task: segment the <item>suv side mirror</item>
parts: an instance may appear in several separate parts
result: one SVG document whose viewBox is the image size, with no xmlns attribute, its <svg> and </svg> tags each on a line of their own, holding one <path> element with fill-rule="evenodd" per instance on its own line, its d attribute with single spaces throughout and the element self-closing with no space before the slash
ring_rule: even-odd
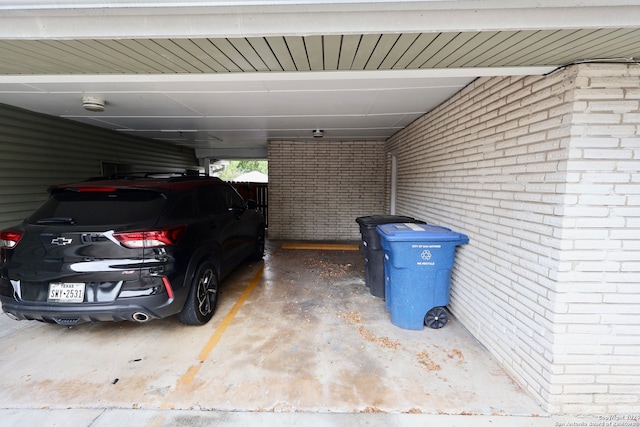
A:
<svg viewBox="0 0 640 427">
<path fill-rule="evenodd" d="M 250 199 L 246 201 L 247 208 L 251 210 L 256 210 L 258 207 L 257 201 Z"/>
<path fill-rule="evenodd" d="M 235 212 L 233 213 L 238 217 L 246 210 L 246 206 L 245 205 L 241 205 L 235 204 L 230 207 L 227 209 L 231 212 Z"/>
</svg>

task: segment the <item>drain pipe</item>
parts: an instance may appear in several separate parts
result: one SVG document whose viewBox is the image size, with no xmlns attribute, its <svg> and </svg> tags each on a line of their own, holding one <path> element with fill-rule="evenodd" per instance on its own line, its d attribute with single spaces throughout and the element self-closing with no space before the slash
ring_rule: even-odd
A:
<svg viewBox="0 0 640 427">
<path fill-rule="evenodd" d="M 397 192 L 397 176 L 398 172 L 397 159 L 397 152 L 391 152 L 391 177 L 390 200 L 390 214 L 395 216 L 396 212 Z"/>
</svg>

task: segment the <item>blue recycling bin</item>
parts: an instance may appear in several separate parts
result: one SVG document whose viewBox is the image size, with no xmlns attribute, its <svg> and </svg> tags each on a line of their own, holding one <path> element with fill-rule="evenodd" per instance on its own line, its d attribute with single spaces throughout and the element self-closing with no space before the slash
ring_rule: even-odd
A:
<svg viewBox="0 0 640 427">
<path fill-rule="evenodd" d="M 458 245 L 466 244 L 469 240 L 467 236 L 444 227 L 426 224 L 412 223 L 402 223 L 398 224 L 386 224 L 377 226 L 384 257 L 386 308 L 390 313 L 392 323 L 404 329 L 421 330 L 426 325 L 432 328 L 442 328 L 447 321 L 447 315 L 444 308 L 450 302 L 450 278 L 455 256 L 455 250 Z"/>
</svg>

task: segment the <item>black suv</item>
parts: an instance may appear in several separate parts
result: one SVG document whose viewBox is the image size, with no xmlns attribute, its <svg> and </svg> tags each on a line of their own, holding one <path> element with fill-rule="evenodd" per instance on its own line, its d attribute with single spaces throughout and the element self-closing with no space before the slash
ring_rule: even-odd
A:
<svg viewBox="0 0 640 427">
<path fill-rule="evenodd" d="M 165 178 L 135 178 L 91 179 L 82 183 L 59 185 L 49 188 L 50 198 L 21 224 L 0 232 L 0 299 L 3 309 L 11 318 L 33 320 L 69 325 L 87 322 L 131 320 L 139 322 L 178 314 L 181 322 L 192 325 L 204 324 L 212 317 L 217 301 L 218 281 L 249 257 L 258 260 L 264 256 L 265 223 L 254 202 L 245 202 L 232 186 L 216 178 L 180 176 Z"/>
</svg>

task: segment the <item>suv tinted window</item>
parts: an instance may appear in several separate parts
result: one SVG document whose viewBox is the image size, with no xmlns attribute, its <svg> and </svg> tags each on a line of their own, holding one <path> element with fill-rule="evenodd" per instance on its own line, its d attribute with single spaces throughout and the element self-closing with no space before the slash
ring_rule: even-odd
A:
<svg viewBox="0 0 640 427">
<path fill-rule="evenodd" d="M 239 207 L 243 206 L 243 201 L 236 191 L 229 187 L 225 186 L 220 186 L 220 190 L 223 201 L 227 210 L 233 207 Z"/>
<path fill-rule="evenodd" d="M 167 214 L 167 218 L 174 219 L 180 219 L 193 217 L 194 213 L 193 208 L 193 195 L 190 191 L 189 193 L 181 195 L 173 204 Z"/>
<path fill-rule="evenodd" d="M 74 225 L 104 225 L 123 224 L 158 218 L 166 200 L 163 195 L 154 191 L 134 190 L 119 190 L 114 192 L 65 192 L 53 194 L 44 204 L 29 217 L 28 222 L 32 224 L 47 223 L 53 220 L 70 219 Z"/>
<path fill-rule="evenodd" d="M 222 199 L 220 193 L 221 186 L 211 186 L 209 187 L 203 187 L 198 189 L 197 194 L 197 199 L 198 209 L 205 214 L 218 214 L 226 212 L 227 208 Z"/>
</svg>

